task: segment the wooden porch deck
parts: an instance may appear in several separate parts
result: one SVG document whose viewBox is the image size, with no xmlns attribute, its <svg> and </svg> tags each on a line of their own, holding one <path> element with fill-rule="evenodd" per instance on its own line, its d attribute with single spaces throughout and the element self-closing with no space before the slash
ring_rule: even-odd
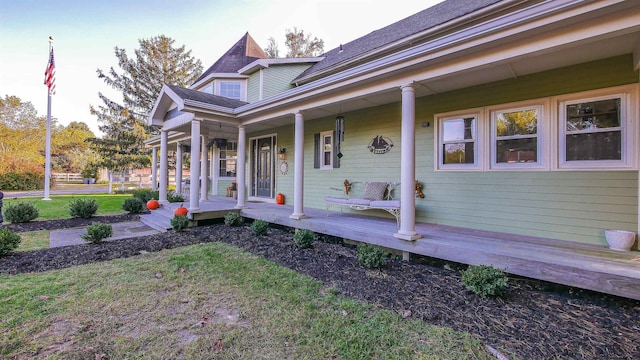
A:
<svg viewBox="0 0 640 360">
<path fill-rule="evenodd" d="M 416 223 L 416 229 L 423 237 L 411 242 L 398 239 L 393 236 L 397 229 L 396 220 L 355 214 L 306 208 L 304 212 L 307 218 L 296 220 L 288 217 L 293 211 L 292 206 L 253 202 L 247 202 L 247 208 L 240 210 L 243 216 L 254 219 L 262 219 L 271 223 L 297 228 L 305 228 L 321 233 L 398 250 L 471 265 L 489 264 L 513 274 L 640 300 L 640 251 L 624 252 L 612 250 L 605 247 L 557 240 L 524 236 L 424 223 Z M 235 200 L 223 197 L 212 197 L 209 201 L 201 202 L 202 212 L 194 217 L 223 217 L 226 212 L 234 210 Z"/>
</svg>

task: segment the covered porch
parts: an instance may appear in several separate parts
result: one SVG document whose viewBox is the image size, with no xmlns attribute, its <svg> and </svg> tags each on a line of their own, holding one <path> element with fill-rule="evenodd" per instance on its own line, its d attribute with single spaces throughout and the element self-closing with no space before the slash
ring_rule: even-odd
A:
<svg viewBox="0 0 640 360">
<path fill-rule="evenodd" d="M 209 200 L 200 202 L 200 210 L 192 215 L 194 219 L 221 218 L 229 211 L 240 211 L 242 216 L 252 219 L 261 219 L 271 223 L 296 228 L 310 229 L 316 232 L 364 243 L 373 244 L 404 252 L 406 260 L 411 253 L 473 265 L 491 265 L 512 274 L 640 300 L 640 255 L 637 251 L 625 252 L 611 250 L 601 246 L 549 239 L 416 222 L 415 230 L 422 237 L 410 242 L 399 239 L 393 235 L 398 231 L 395 219 L 315 209 L 305 209 L 305 217 L 300 219 L 291 218 L 293 206 L 259 202 L 247 202 L 243 209 L 236 209 L 237 201 L 231 198 L 211 196 Z M 164 205 L 166 211 L 172 211 L 179 203 Z M 155 212 L 151 216 L 162 216 Z"/>
</svg>

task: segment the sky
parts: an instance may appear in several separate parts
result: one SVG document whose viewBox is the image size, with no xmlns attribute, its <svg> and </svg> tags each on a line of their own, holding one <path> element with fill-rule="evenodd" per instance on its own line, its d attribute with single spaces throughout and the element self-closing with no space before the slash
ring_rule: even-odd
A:
<svg viewBox="0 0 640 360">
<path fill-rule="evenodd" d="M 185 46 L 195 58 L 201 60 L 204 70 L 208 68 L 247 32 L 264 48 L 271 36 L 278 42 L 281 57 L 285 54 L 284 37 L 286 30 L 295 27 L 323 40 L 327 51 L 434 5 L 443 0 L 403 0 L 398 2 L 386 0 L 134 0 L 87 1 L 82 0 L 0 0 L 0 97 L 17 96 L 24 102 L 32 102 L 40 116 L 47 115 L 47 88 L 43 83 L 49 48 L 49 36 L 53 36 L 56 68 L 56 93 L 52 98 L 51 116 L 64 126 L 73 121 L 84 122 L 99 136 L 97 119 L 89 113 L 89 105 L 102 105 L 98 92 L 120 103 L 122 96 L 97 77 L 96 69 L 107 71 L 112 67 L 121 74 L 114 52 L 115 47 L 125 49 L 131 56 L 139 46 L 139 39 L 147 39 L 163 34 L 175 40 L 174 47 Z"/>
</svg>

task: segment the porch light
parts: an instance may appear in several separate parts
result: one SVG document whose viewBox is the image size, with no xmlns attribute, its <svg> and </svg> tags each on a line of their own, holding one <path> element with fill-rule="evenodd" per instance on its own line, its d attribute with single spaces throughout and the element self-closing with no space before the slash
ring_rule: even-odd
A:
<svg viewBox="0 0 640 360">
<path fill-rule="evenodd" d="M 278 157 L 281 160 L 286 160 L 287 156 L 286 155 L 286 148 L 281 148 L 279 152 Z"/>
</svg>

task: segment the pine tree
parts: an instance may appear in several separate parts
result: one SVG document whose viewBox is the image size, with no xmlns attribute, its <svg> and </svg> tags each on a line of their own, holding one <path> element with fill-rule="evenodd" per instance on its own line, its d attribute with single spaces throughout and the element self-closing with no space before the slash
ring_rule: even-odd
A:
<svg viewBox="0 0 640 360">
<path fill-rule="evenodd" d="M 103 138 L 93 138 L 89 140 L 102 158 L 102 165 L 111 170 L 120 171 L 133 168 L 142 168 L 150 165 L 150 149 L 145 149 L 144 141 L 159 132 L 147 124 L 147 116 L 152 109 L 156 99 L 165 83 L 185 87 L 195 82 L 202 72 L 201 60 L 195 60 L 191 55 L 191 51 L 185 51 L 185 46 L 173 48 L 174 40 L 163 35 L 139 40 L 140 47 L 135 50 L 135 58 L 129 58 L 125 49 L 116 47 L 115 52 L 121 72 L 120 74 L 112 67 L 107 73 L 98 68 L 97 75 L 108 85 L 122 94 L 122 102 L 116 102 L 99 92 L 99 96 L 103 104 L 97 107 L 91 106 L 90 112 L 97 117 L 100 131 L 104 133 Z"/>
</svg>

